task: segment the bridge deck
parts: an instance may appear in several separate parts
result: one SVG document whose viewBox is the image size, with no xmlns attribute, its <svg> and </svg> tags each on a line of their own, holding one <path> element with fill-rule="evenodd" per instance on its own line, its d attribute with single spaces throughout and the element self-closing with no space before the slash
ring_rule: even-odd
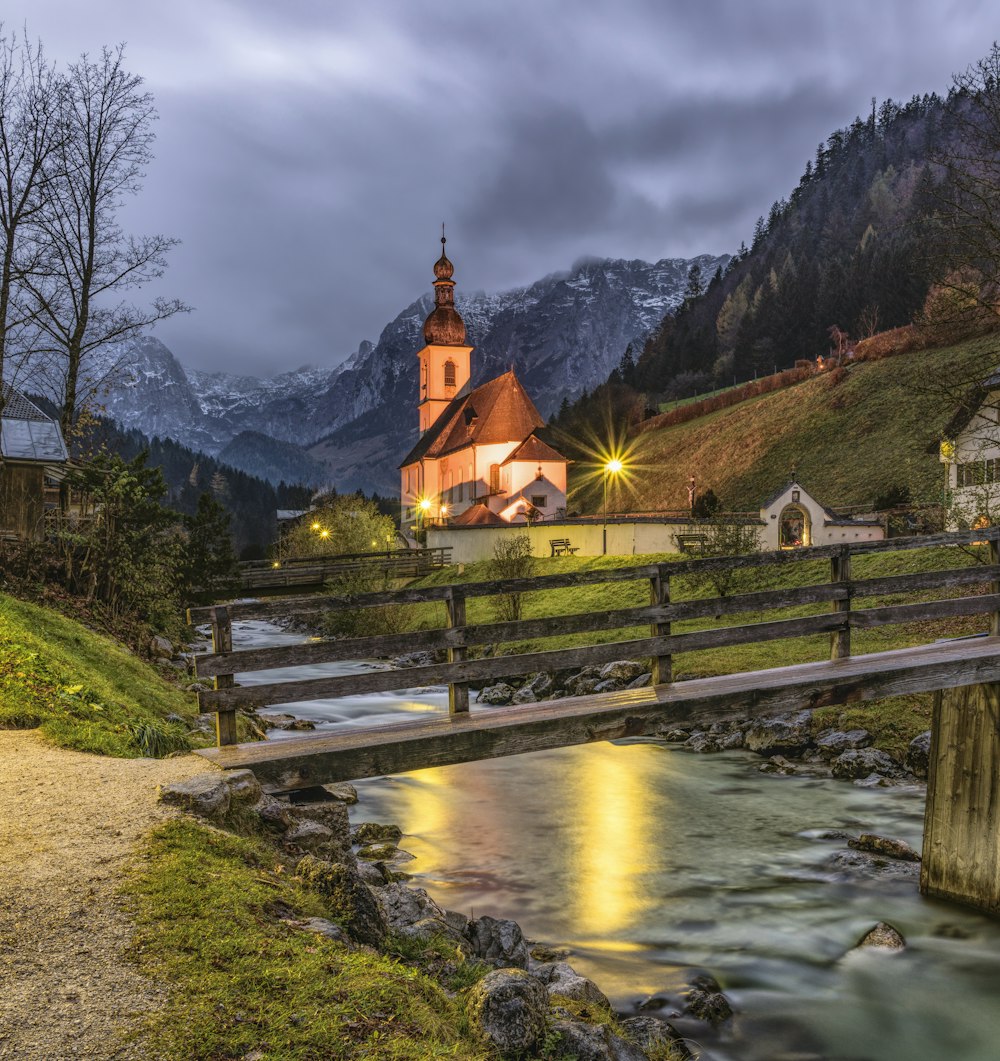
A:
<svg viewBox="0 0 1000 1061">
<path fill-rule="evenodd" d="M 761 717 L 789 711 L 983 683 L 1000 682 L 1000 637 L 981 637 L 834 660 L 680 682 L 635 690 L 568 698 L 525 705 L 474 709 L 469 713 L 363 728 L 346 728 L 338 734 L 201 749 L 199 753 L 222 768 L 252 768 L 266 791 L 273 792 L 605 740 L 653 734 L 675 725 L 702 724 L 739 716 Z"/>
</svg>

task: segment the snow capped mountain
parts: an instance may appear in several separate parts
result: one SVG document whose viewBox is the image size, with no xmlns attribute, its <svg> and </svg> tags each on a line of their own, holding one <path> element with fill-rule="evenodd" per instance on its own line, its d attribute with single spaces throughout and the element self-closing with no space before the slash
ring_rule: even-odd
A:
<svg viewBox="0 0 1000 1061">
<path fill-rule="evenodd" d="M 216 455 L 245 430 L 309 449 L 310 457 L 324 464 L 337 487 L 396 492 L 396 464 L 416 437 L 417 351 L 423 344 L 422 326 L 434 303 L 429 289 L 385 327 L 377 343 L 363 342 L 352 356 L 333 369 L 308 366 L 265 379 L 186 369 L 160 341 L 148 337 L 111 348 L 89 367 L 90 379 L 113 378 L 116 382 L 104 401 L 108 415 L 149 435 L 168 436 Z M 565 273 L 550 275 L 527 287 L 501 293 L 459 293 L 455 303 L 465 322 L 473 353 L 473 384 L 477 384 L 513 366 L 544 416 L 553 413 L 565 396 L 571 399 L 605 380 L 631 342 L 637 351 L 666 313 L 679 306 L 691 264 L 696 261 L 706 277 L 729 259 L 703 255 L 694 259 L 665 259 L 653 264 L 637 260 L 583 259 Z"/>
</svg>

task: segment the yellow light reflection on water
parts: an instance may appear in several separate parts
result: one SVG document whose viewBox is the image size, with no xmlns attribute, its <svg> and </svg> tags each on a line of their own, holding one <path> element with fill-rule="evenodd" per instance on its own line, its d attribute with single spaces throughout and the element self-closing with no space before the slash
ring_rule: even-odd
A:
<svg viewBox="0 0 1000 1061">
<path fill-rule="evenodd" d="M 575 848 L 571 859 L 578 873 L 574 891 L 575 915 L 581 937 L 614 933 L 632 924 L 641 913 L 643 891 L 637 878 L 656 862 L 659 839 L 656 827 L 666 809 L 660 798 L 654 819 L 648 792 L 642 781 L 646 764 L 636 761 L 645 749 L 600 745 L 581 750 L 574 763 L 575 802 L 580 821 L 573 835 Z M 662 769 L 668 759 L 659 756 L 657 766 Z"/>
</svg>

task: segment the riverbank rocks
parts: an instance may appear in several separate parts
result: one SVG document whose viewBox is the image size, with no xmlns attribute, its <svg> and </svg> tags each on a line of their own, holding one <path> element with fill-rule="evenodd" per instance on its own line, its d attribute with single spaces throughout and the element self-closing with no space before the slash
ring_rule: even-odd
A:
<svg viewBox="0 0 1000 1061">
<path fill-rule="evenodd" d="M 816 740 L 816 747 L 819 754 L 824 760 L 831 760 L 846 751 L 859 749 L 867 747 L 873 743 L 873 735 L 866 730 L 860 728 L 847 731 L 825 731 Z"/>
<path fill-rule="evenodd" d="M 848 841 L 848 846 L 857 850 L 883 855 L 888 858 L 911 862 L 921 862 L 921 855 L 906 842 L 863 832 L 859 837 Z"/>
<path fill-rule="evenodd" d="M 358 803 L 358 796 L 357 789 L 349 783 L 344 782 L 323 785 L 322 787 L 327 794 L 333 798 L 347 805 L 353 805 Z"/>
<path fill-rule="evenodd" d="M 477 703 L 495 706 L 507 705 L 511 703 L 515 691 L 512 686 L 504 682 L 482 688 L 477 696 Z"/>
<path fill-rule="evenodd" d="M 647 1055 L 644 1050 L 620 1037 L 605 1025 L 593 1025 L 571 1020 L 558 1020 L 552 1024 L 551 1031 L 559 1037 L 549 1053 L 549 1057 L 572 1059 L 576 1061 L 646 1061 Z"/>
<path fill-rule="evenodd" d="M 596 1006 L 607 1012 L 611 1012 L 611 1002 L 593 981 L 579 974 L 566 962 L 555 962 L 550 967 L 537 970 L 535 974 L 545 980 L 549 994 L 561 996 L 567 999 Z"/>
<path fill-rule="evenodd" d="M 469 921 L 463 915 L 445 912 L 423 889 L 406 887 L 398 883 L 391 883 L 375 889 L 375 897 L 390 930 L 404 936 L 428 939 L 441 934 L 461 943 Z"/>
<path fill-rule="evenodd" d="M 908 747 L 905 760 L 906 767 L 917 777 L 925 780 L 928 776 L 931 744 L 931 731 L 927 730 L 916 737 L 911 741 Z"/>
<path fill-rule="evenodd" d="M 745 733 L 744 744 L 748 750 L 795 757 L 805 753 L 812 744 L 811 727 L 811 712 L 803 711 L 796 714 L 757 719 L 753 721 Z"/>
<path fill-rule="evenodd" d="M 619 660 L 607 664 L 602 667 L 598 675 L 601 680 L 612 680 L 624 684 L 633 680 L 643 674 L 645 668 L 640 662 L 629 660 Z"/>
<path fill-rule="evenodd" d="M 260 719 L 265 728 L 286 731 L 310 731 L 315 730 L 316 726 L 315 722 L 286 713 L 270 713 L 265 715 L 261 715 Z"/>
<path fill-rule="evenodd" d="M 780 755 L 774 755 L 758 767 L 760 772 L 788 776 L 796 775 L 799 769 L 792 762 Z"/>
<path fill-rule="evenodd" d="M 685 997 L 685 1012 L 697 1019 L 702 1020 L 714 1026 L 722 1023 L 733 1016 L 733 1011 L 729 1002 L 717 981 L 712 976 L 700 975 L 693 978 Z"/>
<path fill-rule="evenodd" d="M 529 958 L 528 948 L 519 925 L 513 921 L 505 919 L 498 919 L 485 915 L 469 923 L 466 935 L 472 948 L 473 955 L 498 968 L 507 967 L 526 969 Z"/>
<path fill-rule="evenodd" d="M 373 822 L 361 822 L 350 831 L 355 844 L 366 844 L 389 841 L 394 843 L 403 837 L 402 830 L 394 824 L 384 824 Z"/>
<path fill-rule="evenodd" d="M 694 1056 L 680 1035 L 670 1024 L 655 1017 L 641 1015 L 621 1020 L 620 1025 L 627 1037 L 648 1053 L 655 1050 L 664 1053 L 669 1049 L 669 1058 L 673 1061 L 693 1061 Z"/>
<path fill-rule="evenodd" d="M 174 654 L 174 649 L 170 640 L 162 635 L 155 635 L 150 642 L 150 653 L 153 659 L 170 661 Z"/>
<path fill-rule="evenodd" d="M 158 792 L 159 800 L 168 805 L 175 806 L 201 817 L 220 822 L 227 815 L 234 804 L 244 806 L 255 803 L 261 799 L 262 792 L 256 779 L 251 770 L 237 770 L 225 773 L 213 772 L 199 775 L 184 781 L 160 786 Z"/>
<path fill-rule="evenodd" d="M 879 922 L 859 940 L 854 949 L 858 950 L 866 948 L 872 948 L 897 952 L 905 949 L 906 943 L 904 937 L 892 926 L 885 922 Z"/>
<path fill-rule="evenodd" d="M 356 869 L 346 863 L 332 863 L 307 854 L 296 866 L 296 874 L 306 885 L 319 893 L 326 900 L 332 916 L 355 941 L 377 947 L 384 943 L 388 929 L 385 917 L 372 891 L 362 880 Z"/>
<path fill-rule="evenodd" d="M 899 776 L 899 770 L 895 762 L 883 751 L 871 747 L 845 751 L 832 760 L 831 769 L 834 777 L 841 779 L 859 779 L 866 778 L 873 774 L 893 778 Z"/>
<path fill-rule="evenodd" d="M 546 1031 L 549 995 L 540 981 L 519 969 L 509 968 L 491 972 L 471 989 L 466 1010 L 473 1025 L 481 1037 L 490 1043 L 505 1057 L 514 1057 L 529 1051 L 539 1043 Z"/>
<path fill-rule="evenodd" d="M 920 867 L 917 863 L 888 858 L 876 854 L 854 850 L 833 853 L 825 863 L 828 869 L 852 878 L 880 880 L 901 880 L 914 881 L 919 877 Z"/>
</svg>

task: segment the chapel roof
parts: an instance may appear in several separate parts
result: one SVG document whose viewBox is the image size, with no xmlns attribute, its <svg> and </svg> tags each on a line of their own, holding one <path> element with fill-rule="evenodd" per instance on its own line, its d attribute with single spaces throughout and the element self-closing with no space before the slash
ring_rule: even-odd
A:
<svg viewBox="0 0 1000 1061">
<path fill-rule="evenodd" d="M 534 434 L 530 434 L 506 459 L 503 463 L 505 465 L 517 461 L 533 463 L 539 462 L 566 461 L 565 457 Z"/>
<path fill-rule="evenodd" d="M 405 467 L 425 457 L 438 458 L 474 444 L 483 445 L 525 440 L 537 429 L 545 426 L 540 414 L 514 373 L 510 370 L 467 393 L 453 399 L 399 466 Z"/>
<path fill-rule="evenodd" d="M 467 508 L 459 515 L 450 521 L 450 526 L 504 526 L 506 522 L 493 512 L 484 503 L 478 503 Z"/>
</svg>

